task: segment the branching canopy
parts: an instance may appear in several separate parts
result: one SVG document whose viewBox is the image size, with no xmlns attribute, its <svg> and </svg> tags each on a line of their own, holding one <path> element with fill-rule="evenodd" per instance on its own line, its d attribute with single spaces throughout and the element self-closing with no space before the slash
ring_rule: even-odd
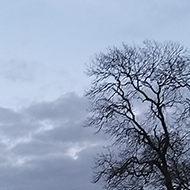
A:
<svg viewBox="0 0 190 190">
<path fill-rule="evenodd" d="M 93 77 L 93 82 L 90 90 L 86 92 L 87 97 L 91 100 L 92 106 L 91 110 L 92 116 L 88 118 L 87 124 L 105 132 L 115 139 L 112 149 L 98 156 L 96 162 L 94 182 L 101 180 L 105 182 L 105 189 L 132 190 L 153 189 L 182 190 L 190 190 L 190 156 L 189 152 L 190 110 L 190 56 L 187 50 L 182 46 L 176 43 L 169 42 L 161 44 L 154 41 L 145 41 L 143 47 L 123 45 L 120 49 L 115 47 L 109 49 L 107 53 L 101 53 L 96 56 L 88 70 L 87 74 Z M 117 147 L 117 151 L 114 151 L 114 147 Z"/>
</svg>

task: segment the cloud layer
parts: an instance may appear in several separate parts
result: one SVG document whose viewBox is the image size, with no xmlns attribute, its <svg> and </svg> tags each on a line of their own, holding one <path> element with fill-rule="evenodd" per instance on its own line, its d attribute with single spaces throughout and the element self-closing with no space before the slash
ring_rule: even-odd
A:
<svg viewBox="0 0 190 190">
<path fill-rule="evenodd" d="M 1 152 L 0 159 L 0 185 L 2 190 L 26 190 L 50 190 L 54 189 L 59 190 L 65 189 L 74 190 L 78 189 L 89 190 L 101 189 L 100 186 L 91 184 L 92 174 L 93 158 L 103 145 L 103 141 L 102 137 L 95 135 L 93 130 L 89 128 L 84 128 L 83 125 L 86 115 L 87 100 L 83 97 L 80 97 L 73 93 L 69 93 L 56 100 L 49 102 L 42 102 L 33 104 L 28 107 L 15 111 L 5 108 L 0 107 L 0 148 Z"/>
</svg>

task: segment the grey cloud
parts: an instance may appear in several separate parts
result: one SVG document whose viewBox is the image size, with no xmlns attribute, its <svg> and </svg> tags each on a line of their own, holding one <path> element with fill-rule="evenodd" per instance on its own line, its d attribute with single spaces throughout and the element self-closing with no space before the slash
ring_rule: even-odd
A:
<svg viewBox="0 0 190 190">
<path fill-rule="evenodd" d="M 18 137 L 22 137 L 22 136 L 27 134 L 27 133 L 32 131 L 39 127 L 35 120 L 34 120 L 23 113 L 17 112 L 13 110 L 6 108 L 4 108 L 0 107 L 0 139 L 2 136 L 6 136 L 14 139 Z"/>
<path fill-rule="evenodd" d="M 43 120 L 46 119 L 50 120 L 61 119 L 61 120 L 66 118 L 67 119 L 75 119 L 79 120 L 84 118 L 84 115 L 86 111 L 87 101 L 84 97 L 79 97 L 74 93 L 67 93 L 67 94 L 56 100 L 52 102 L 43 102 L 33 105 L 31 105 L 28 109 L 24 110 L 27 111 L 25 112 L 39 120 Z"/>
<path fill-rule="evenodd" d="M 21 119 L 19 114 L 12 110 L 7 108 L 0 107 L 0 122 L 3 123 L 1 122 L 5 123 L 9 123 L 14 121 L 14 124 L 16 121 L 16 123 L 20 121 L 20 119 Z"/>
<path fill-rule="evenodd" d="M 35 167 L 32 168 L 28 167 L 0 167 L 6 172 L 0 174 L 1 180 L 5 182 L 1 184 L 1 188 L 6 190 L 13 189 L 17 189 L 24 190 L 26 189 L 31 190 L 35 189 L 36 190 L 49 190 L 56 189 L 60 190 L 67 189 L 71 190 L 82 189 L 100 190 L 97 185 L 93 185 L 89 182 L 91 178 L 91 168 L 86 166 L 90 165 L 88 160 L 71 160 L 67 158 L 59 157 L 49 157 L 42 159 L 33 160 Z"/>
<path fill-rule="evenodd" d="M 12 60 L 6 61 L 1 61 L 1 68 L 2 68 L 0 73 L 2 77 L 3 77 L 8 80 L 14 81 L 29 81 L 33 79 L 34 77 L 35 65 L 34 61 L 33 63 L 28 63 L 22 60 L 10 59 Z"/>
<path fill-rule="evenodd" d="M 104 143 L 103 136 L 95 136 L 92 129 L 83 127 L 83 122 L 86 116 L 86 110 L 88 103 L 84 97 L 80 97 L 73 93 L 69 93 L 51 102 L 43 102 L 37 103 L 25 108 L 15 111 L 5 108 L 0 108 L 0 135 L 0 149 L 1 153 L 0 160 L 0 179 L 1 177 L 0 185 L 2 189 L 7 190 L 26 190 L 24 189 L 33 190 L 50 190 L 55 189 L 59 190 L 66 189 L 72 190 L 81 189 L 101 190 L 100 186 L 91 184 L 93 158 L 100 149 Z"/>
</svg>

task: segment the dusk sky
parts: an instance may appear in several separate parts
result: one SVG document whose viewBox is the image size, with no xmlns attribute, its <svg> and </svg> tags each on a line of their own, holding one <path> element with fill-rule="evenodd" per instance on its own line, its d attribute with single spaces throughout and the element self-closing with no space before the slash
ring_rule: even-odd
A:
<svg viewBox="0 0 190 190">
<path fill-rule="evenodd" d="M 106 52 L 107 47 L 119 46 L 123 43 L 140 45 L 146 39 L 154 40 L 159 42 L 170 41 L 178 42 L 186 47 L 190 48 L 189 36 L 190 32 L 190 0 L 184 0 L 177 1 L 171 0 L 154 0 L 0 0 L 0 87 L 1 91 L 0 98 L 0 190 L 102 190 L 101 184 L 92 184 L 93 166 L 94 157 L 103 150 L 102 148 L 107 141 L 102 134 L 94 135 L 95 129 L 84 128 L 83 124 L 87 114 L 86 110 L 88 103 L 83 92 L 90 87 L 91 79 L 85 75 L 86 67 L 98 52 Z"/>
</svg>

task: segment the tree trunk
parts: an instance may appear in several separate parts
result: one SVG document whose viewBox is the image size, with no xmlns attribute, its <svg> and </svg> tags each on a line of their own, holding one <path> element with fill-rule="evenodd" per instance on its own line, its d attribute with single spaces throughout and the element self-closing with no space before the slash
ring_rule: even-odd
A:
<svg viewBox="0 0 190 190">
<path fill-rule="evenodd" d="M 172 183 L 170 179 L 170 177 L 165 176 L 166 180 L 165 178 L 165 181 L 167 189 L 168 190 L 175 190 L 173 187 Z"/>
<path fill-rule="evenodd" d="M 160 168 L 161 171 L 164 176 L 165 180 L 165 185 L 167 189 L 168 190 L 175 190 L 173 186 L 170 174 L 168 170 L 167 162 L 166 161 L 165 157 L 163 157 L 162 160 L 162 164 L 163 164 Z"/>
<path fill-rule="evenodd" d="M 162 168 L 162 171 L 165 178 L 165 184 L 167 188 L 167 190 L 175 190 L 172 184 L 170 173 L 168 171 L 166 162 L 164 161 L 165 164 L 164 165 Z"/>
</svg>

